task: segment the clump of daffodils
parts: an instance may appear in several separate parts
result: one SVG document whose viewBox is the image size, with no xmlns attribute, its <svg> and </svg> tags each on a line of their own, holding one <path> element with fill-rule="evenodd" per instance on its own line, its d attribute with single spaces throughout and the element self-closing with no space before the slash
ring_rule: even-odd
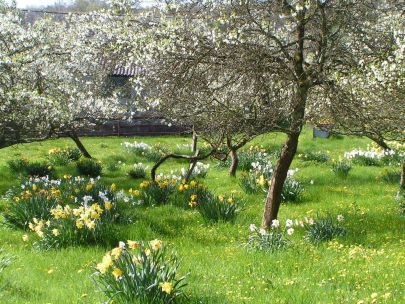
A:
<svg viewBox="0 0 405 304">
<path fill-rule="evenodd" d="M 54 208 L 50 210 L 51 218 L 47 220 L 39 220 L 35 218 L 29 224 L 29 228 L 38 235 L 40 239 L 37 244 L 40 248 L 63 247 L 68 245 L 96 243 L 104 241 L 112 233 L 113 229 L 112 224 L 116 218 L 112 203 L 107 201 L 102 205 L 94 202 L 90 205 L 84 204 L 73 208 L 68 205 L 64 206 L 58 205 Z"/>
<path fill-rule="evenodd" d="M 106 253 L 102 259 L 96 266 L 96 271 L 93 276 L 94 281 L 110 301 L 117 303 L 171 303 L 183 296 L 182 288 L 185 286 L 184 281 L 188 274 L 179 278 L 177 272 L 179 267 L 179 263 L 174 253 L 167 254 L 165 246 L 161 240 L 156 239 L 149 242 L 137 241 L 128 240 L 126 243 L 120 241 L 119 246 Z"/>
<path fill-rule="evenodd" d="M 118 220 L 127 202 L 130 198 L 125 196 L 122 191 L 117 191 L 117 186 L 113 184 L 109 186 L 101 185 L 98 179 L 75 177 L 64 175 L 62 179 L 52 180 L 47 177 L 37 178 L 31 178 L 23 182 L 20 187 L 9 190 L 8 195 L 10 204 L 5 216 L 6 222 L 15 227 L 28 228 L 35 233 L 41 239 L 36 243 L 44 248 L 59 247 L 75 244 L 81 244 L 96 243 L 107 240 L 113 231 L 112 224 Z"/>
<path fill-rule="evenodd" d="M 138 204 L 149 206 L 153 206 L 165 204 L 169 203 L 170 195 L 174 192 L 177 183 L 177 179 L 164 179 L 157 177 L 155 181 L 143 181 L 140 185 L 139 195 L 136 196 Z"/>
</svg>

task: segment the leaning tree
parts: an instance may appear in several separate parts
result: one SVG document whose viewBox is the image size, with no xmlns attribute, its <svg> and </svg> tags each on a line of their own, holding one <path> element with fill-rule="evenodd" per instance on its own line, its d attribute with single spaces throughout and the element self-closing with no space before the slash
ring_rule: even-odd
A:
<svg viewBox="0 0 405 304">
<path fill-rule="evenodd" d="M 364 66 L 368 66 L 384 57 L 394 48 L 392 28 L 380 20 L 401 13 L 395 1 L 318 0 L 238 1 L 224 0 L 210 1 L 170 1 L 155 11 L 136 17 L 125 40 L 132 48 L 130 53 L 134 60 L 152 70 L 164 61 L 169 63 L 171 77 L 146 77 L 145 83 L 152 82 L 164 96 L 167 90 L 172 90 L 173 99 L 155 98 L 155 102 L 161 107 L 171 107 L 177 100 L 179 107 L 187 99 L 187 106 L 183 111 L 203 112 L 208 113 L 221 99 L 216 96 L 226 96 L 225 100 L 231 104 L 223 109 L 237 109 L 241 118 L 248 108 L 267 109 L 265 124 L 267 129 L 283 132 L 287 136 L 273 175 L 265 204 L 262 224 L 266 229 L 277 216 L 281 201 L 281 194 L 288 170 L 296 153 L 299 139 L 302 129 L 307 120 L 309 110 L 331 108 L 338 113 L 354 110 L 353 116 L 363 121 L 361 125 L 367 127 L 367 121 L 383 113 L 375 111 L 373 102 L 366 102 L 350 81 L 342 81 L 355 71 L 360 75 L 367 76 Z M 352 121 L 346 115 L 336 115 L 337 123 L 343 130 L 353 128 Z M 375 96 L 371 89 L 367 95 Z M 206 93 L 206 98 L 198 98 Z"/>
</svg>

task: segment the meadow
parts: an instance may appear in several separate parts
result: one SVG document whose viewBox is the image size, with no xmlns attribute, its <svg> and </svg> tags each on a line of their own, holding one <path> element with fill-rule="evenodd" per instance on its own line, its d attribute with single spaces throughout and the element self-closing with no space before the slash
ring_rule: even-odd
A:
<svg viewBox="0 0 405 304">
<path fill-rule="evenodd" d="M 354 165 L 346 180 L 332 173 L 331 161 L 325 162 L 302 161 L 297 157 L 290 168 L 298 168 L 296 177 L 304 187 L 303 198 L 298 202 L 287 202 L 281 206 L 280 222 L 329 214 L 334 217 L 343 214 L 346 235 L 318 244 L 309 243 L 304 238 L 304 229 L 297 229 L 291 237 L 292 245 L 272 253 L 247 250 L 245 245 L 250 234 L 249 224 L 260 226 L 265 193 L 246 194 L 240 187 L 238 170 L 237 178 L 228 177 L 228 168 L 218 166 L 218 160 L 211 159 L 207 176 L 200 181 L 219 196 L 234 191 L 245 203 L 235 222 L 206 223 L 197 211 L 183 209 L 170 205 L 152 207 L 136 206 L 129 208 L 129 222 L 118 224 L 118 231 L 114 239 L 103 245 L 84 245 L 41 251 L 32 247 L 38 238 L 31 232 L 11 228 L 3 223 L 0 227 L 0 246 L 13 257 L 11 265 L 1 273 L 0 303 L 55 303 L 102 303 L 107 300 L 97 289 L 90 277 L 106 251 L 117 245 L 119 241 L 161 239 L 169 250 L 175 250 L 181 262 L 179 273 L 184 274 L 190 272 L 185 289 L 191 303 L 359 303 L 405 303 L 405 218 L 399 214 L 395 196 L 399 184 L 384 182 L 379 176 L 389 167 Z M 127 173 L 134 163 L 153 164 L 140 157 L 126 152 L 121 143 L 139 141 L 151 144 L 157 143 L 175 150 L 177 145 L 190 144 L 191 138 L 178 136 L 157 137 L 123 137 L 83 138 L 83 143 L 91 154 L 103 164 L 102 183 L 108 186 L 114 183 L 118 189 L 138 189 L 143 179 L 131 179 Z M 24 157 L 30 160 L 47 160 L 49 149 L 75 147 L 69 139 L 57 139 L 0 149 L 0 196 L 5 195 L 8 189 L 21 183 L 18 176 L 9 169 L 7 162 L 14 159 Z M 371 143 L 368 139 L 355 137 L 312 138 L 312 132 L 308 127 L 301 137 L 297 155 L 313 151 L 322 151 L 329 154 L 331 159 L 342 157 L 345 152 L 358 148 L 366 149 Z M 285 136 L 278 134 L 267 134 L 257 138 L 247 145 L 261 145 L 268 152 L 280 150 Z M 187 163 L 181 160 L 170 160 L 159 169 L 158 173 L 178 170 Z M 66 174 L 77 175 L 75 165 L 69 164 L 54 168 L 58 178 Z M 5 212 L 10 202 L 3 198 L 0 202 L 0 211 Z M 26 233 L 29 237 L 28 242 L 22 239 Z M 113 170 L 111 163 L 119 163 Z"/>
</svg>

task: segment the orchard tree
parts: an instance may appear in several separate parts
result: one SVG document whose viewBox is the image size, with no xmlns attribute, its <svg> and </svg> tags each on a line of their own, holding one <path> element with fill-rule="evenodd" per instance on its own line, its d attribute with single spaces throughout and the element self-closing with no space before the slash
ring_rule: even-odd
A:
<svg viewBox="0 0 405 304">
<path fill-rule="evenodd" d="M 0 92 L 1 104 L 0 111 L 3 118 L 1 124 L 1 146 L 4 147 L 18 143 L 43 139 L 51 137 L 68 136 L 73 139 L 85 157 L 91 157 L 79 139 L 78 131 L 99 125 L 110 119 L 124 119 L 127 113 L 125 105 L 119 103 L 117 96 L 113 92 L 105 93 L 106 79 L 117 63 L 112 47 L 117 45 L 114 40 L 114 32 L 108 26 L 108 33 L 105 29 L 107 23 L 117 28 L 121 27 L 112 21 L 109 23 L 109 15 L 102 12 L 68 16 L 63 22 L 46 16 L 31 25 L 24 23 L 21 14 L 13 7 L 3 6 L 1 18 L 3 18 L 0 45 L 1 67 L 4 72 L 0 77 L 3 85 Z"/>
<path fill-rule="evenodd" d="M 351 83 L 344 84 L 339 80 L 356 70 L 362 75 L 362 67 L 380 59 L 392 50 L 394 44 L 392 32 L 380 19 L 397 13 L 400 9 L 394 1 L 319 0 L 237 1 L 224 0 L 220 1 L 191 1 L 171 2 L 161 6 L 158 13 L 140 16 L 125 40 L 132 46 L 131 55 L 148 70 L 143 83 L 154 82 L 165 97 L 167 89 L 172 91 L 173 100 L 164 97 L 160 98 L 152 92 L 150 96 L 163 107 L 177 100 L 180 106 L 187 97 L 190 107 L 185 107 L 183 111 L 206 112 L 209 116 L 209 111 L 224 95 L 226 101 L 243 116 L 244 104 L 249 108 L 266 109 L 266 129 L 282 131 L 288 135 L 273 175 L 264 208 L 263 227 L 268 228 L 277 217 L 281 201 L 281 194 L 288 170 L 296 153 L 300 135 L 307 118 L 306 113 L 316 105 L 332 104 L 340 113 L 358 102 L 358 98 L 344 99 L 341 94 L 351 91 Z M 162 62 L 169 62 L 171 77 L 154 77 L 154 72 Z M 365 113 L 370 106 L 358 109 L 359 117 L 366 117 Z M 350 127 L 339 115 L 339 123 L 345 128 Z M 205 98 L 199 97 L 206 94 Z"/>
</svg>

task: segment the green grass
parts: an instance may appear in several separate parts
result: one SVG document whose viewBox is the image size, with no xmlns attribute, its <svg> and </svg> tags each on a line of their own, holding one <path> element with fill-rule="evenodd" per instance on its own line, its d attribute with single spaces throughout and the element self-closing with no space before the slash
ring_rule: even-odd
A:
<svg viewBox="0 0 405 304">
<path fill-rule="evenodd" d="M 223 194 L 235 189 L 239 196 L 244 196 L 246 205 L 234 224 L 223 223 L 207 225 L 196 211 L 189 211 L 171 206 L 163 206 L 152 208 L 133 208 L 134 219 L 132 224 L 121 227 L 119 239 L 148 240 L 158 238 L 168 243 L 169 248 L 175 249 L 182 262 L 181 273 L 191 272 L 186 289 L 192 303 L 356 303 L 362 299 L 366 303 L 372 303 L 371 295 L 377 292 L 377 303 L 403 303 L 405 299 L 405 218 L 399 216 L 394 198 L 398 185 L 385 183 L 375 178 L 383 171 L 385 167 L 366 167 L 354 166 L 347 179 L 339 179 L 332 173 L 330 164 L 305 163 L 295 160 L 292 167 L 300 167 L 296 177 L 305 183 L 305 190 L 302 203 L 282 205 L 279 220 L 301 218 L 327 212 L 346 215 L 344 224 L 348 231 L 347 236 L 318 246 L 303 241 L 304 231 L 298 231 L 292 237 L 294 245 L 288 249 L 271 254 L 247 252 L 244 246 L 249 233 L 248 227 L 250 223 L 260 224 L 263 205 L 264 194 L 245 195 L 239 186 L 238 181 L 227 176 L 227 168 L 218 168 L 213 161 L 207 177 L 203 182 L 217 194 Z M 13 263 L 3 272 L 0 282 L 0 303 L 101 303 L 106 299 L 96 291 L 90 277 L 93 267 L 110 248 L 94 247 L 84 247 L 38 252 L 31 247 L 34 237 L 31 233 L 29 242 L 22 242 L 23 231 L 12 230 L 2 225 L 0 229 L 0 244 L 15 257 Z M 114 159 L 119 160 L 124 159 L 125 164 L 118 171 L 109 172 L 105 165 L 102 181 L 108 184 L 116 183 L 118 188 L 136 188 L 140 181 L 129 178 L 127 172 L 133 164 L 144 160 L 126 153 L 120 144 L 125 141 L 142 141 L 152 144 L 158 142 L 175 150 L 175 144 L 191 143 L 188 137 L 148 137 L 126 138 L 106 138 L 83 138 L 83 142 L 93 156 L 105 164 Z M 6 164 L 8 160 L 23 156 L 31 160 L 45 159 L 50 148 L 72 146 L 72 142 L 66 138 L 38 143 L 26 144 L 0 150 L 0 195 L 4 194 L 8 188 L 19 183 L 18 178 L 10 172 Z M 366 139 L 345 137 L 341 139 L 312 139 L 311 131 L 307 128 L 300 140 L 298 153 L 312 150 L 319 151 L 329 151 L 333 159 L 354 148 L 365 148 L 370 142 Z M 251 144 L 262 144 L 265 148 L 280 149 L 285 136 L 278 134 L 271 134 L 255 139 Z M 76 174 L 74 163 L 65 167 L 56 167 L 57 174 Z M 185 163 L 181 161 L 170 161 L 160 170 L 180 169 Z M 3 211 L 8 202 L 2 201 L 0 206 Z M 385 293 L 391 293 L 387 299 L 382 298 Z"/>
</svg>

